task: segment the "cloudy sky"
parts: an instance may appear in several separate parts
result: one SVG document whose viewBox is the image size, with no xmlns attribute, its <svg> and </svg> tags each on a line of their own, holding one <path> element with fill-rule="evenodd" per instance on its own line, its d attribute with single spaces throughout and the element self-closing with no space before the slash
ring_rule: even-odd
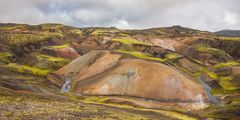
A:
<svg viewBox="0 0 240 120">
<path fill-rule="evenodd" d="M 203 30 L 214 31 L 225 29 L 240 29 L 240 0 L 0 0 L 0 23 L 25 23 L 29 24 L 52 23 L 60 23 L 78 27 L 101 26 L 113 26 L 124 29 L 132 29 L 179 25 Z"/>
</svg>

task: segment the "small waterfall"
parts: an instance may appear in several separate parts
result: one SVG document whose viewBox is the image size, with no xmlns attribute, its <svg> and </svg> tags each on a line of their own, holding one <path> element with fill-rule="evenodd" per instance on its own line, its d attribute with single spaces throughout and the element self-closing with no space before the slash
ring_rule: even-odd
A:
<svg viewBox="0 0 240 120">
<path fill-rule="evenodd" d="M 70 92 L 71 84 L 70 86 L 71 80 L 71 79 L 67 77 L 65 77 L 65 82 L 62 87 L 61 90 L 61 92 L 65 93 L 69 93 Z"/>
<path fill-rule="evenodd" d="M 198 94 L 196 98 L 197 101 L 199 101 L 199 105 L 203 107 L 207 105 L 204 103 L 204 102 L 202 94 Z"/>
</svg>

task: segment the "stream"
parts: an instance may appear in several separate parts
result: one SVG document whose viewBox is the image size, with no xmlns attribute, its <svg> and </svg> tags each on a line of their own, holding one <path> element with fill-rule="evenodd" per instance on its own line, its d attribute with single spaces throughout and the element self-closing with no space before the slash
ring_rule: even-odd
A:
<svg viewBox="0 0 240 120">
<path fill-rule="evenodd" d="M 70 92 L 71 84 L 70 86 L 71 80 L 71 79 L 67 77 L 65 77 L 65 82 L 62 87 L 61 90 L 61 92 L 65 93 L 69 93 Z"/>
<path fill-rule="evenodd" d="M 198 79 L 199 80 L 200 80 L 205 90 L 205 92 L 208 98 L 209 102 L 216 104 L 220 104 L 220 103 L 215 97 L 211 95 L 211 87 L 207 84 L 206 83 L 203 79 L 203 76 L 199 76 Z"/>
</svg>

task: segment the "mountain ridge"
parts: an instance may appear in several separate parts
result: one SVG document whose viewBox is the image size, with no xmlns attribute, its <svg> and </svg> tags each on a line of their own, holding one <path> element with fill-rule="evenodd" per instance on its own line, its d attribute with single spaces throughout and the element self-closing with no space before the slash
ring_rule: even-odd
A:
<svg viewBox="0 0 240 120">
<path fill-rule="evenodd" d="M 240 37 L 240 30 L 234 30 L 227 29 L 223 30 L 215 32 L 215 34 L 222 36 L 226 36 L 235 37 Z"/>
</svg>

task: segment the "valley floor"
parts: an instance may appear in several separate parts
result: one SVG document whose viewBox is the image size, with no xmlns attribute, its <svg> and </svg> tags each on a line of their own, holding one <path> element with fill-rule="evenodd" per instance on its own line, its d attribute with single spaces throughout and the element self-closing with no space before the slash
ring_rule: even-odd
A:
<svg viewBox="0 0 240 120">
<path fill-rule="evenodd" d="M 92 99 L 93 98 L 88 99 L 71 95 L 53 95 L 35 94 L 22 91 L 23 92 L 16 92 L 9 90 L 1 89 L 0 94 L 0 118 L 4 120 L 11 119 L 32 119 L 36 120 L 49 119 L 104 119 L 114 119 L 125 120 L 129 119 L 134 120 L 134 119 L 138 120 L 153 119 L 166 119 L 164 120 L 173 119 L 188 119 L 190 120 L 199 119 L 198 117 L 194 117 L 171 111 L 160 110 L 146 109 L 125 105 L 104 104 Z"/>
</svg>

